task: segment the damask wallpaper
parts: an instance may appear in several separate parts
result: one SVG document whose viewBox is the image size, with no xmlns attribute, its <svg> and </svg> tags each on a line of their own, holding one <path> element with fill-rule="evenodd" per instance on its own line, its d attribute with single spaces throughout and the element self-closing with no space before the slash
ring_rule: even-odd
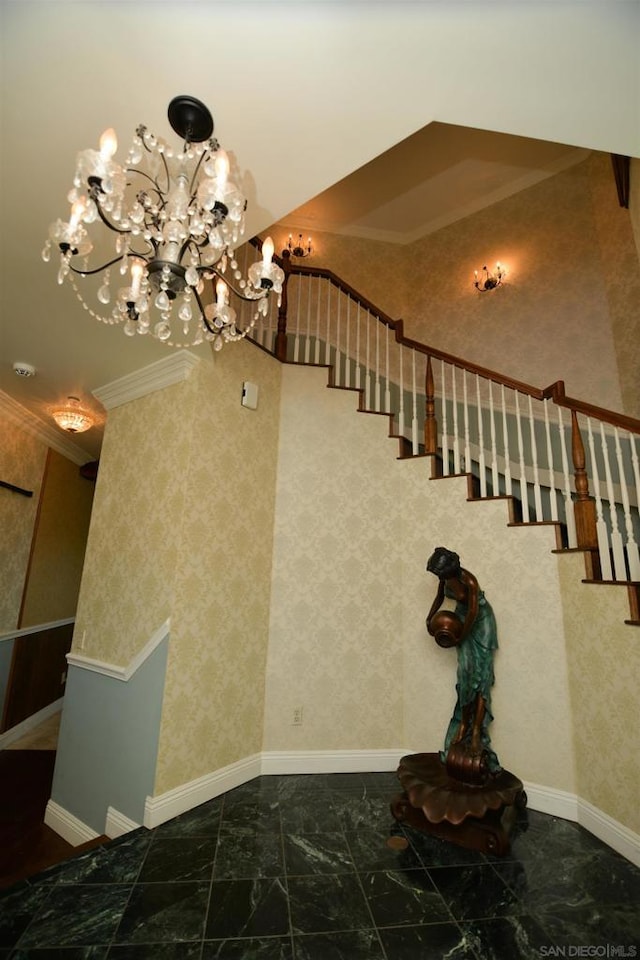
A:
<svg viewBox="0 0 640 960">
<path fill-rule="evenodd" d="M 29 498 L 6 490 L 0 490 L 0 528 L 2 532 L 0 558 L 0 633 L 9 632 L 17 627 L 40 493 L 48 448 L 32 435 L 24 431 L 7 416 L 0 413 L 0 479 L 33 492 L 33 496 Z"/>
<path fill-rule="evenodd" d="M 522 778 L 567 791 L 574 789 L 568 685 L 554 534 L 550 527 L 509 528 L 506 501 L 467 502 L 466 479 L 430 480 L 428 459 L 397 461 L 397 441 L 388 438 L 386 417 L 357 413 L 357 394 L 325 389 L 326 372 L 286 367 L 283 372 L 283 407 L 281 420 L 269 653 L 266 685 L 265 750 L 364 749 L 407 747 L 423 752 L 440 749 L 455 698 L 456 653 L 439 649 L 425 631 L 425 619 L 438 583 L 424 568 L 435 545 L 454 549 L 478 578 L 497 614 L 500 644 L 496 659 L 493 736 L 502 763 Z M 293 707 L 303 707 L 303 725 L 292 725 Z"/>
<path fill-rule="evenodd" d="M 623 623 L 629 616 L 627 589 L 623 584 L 584 584 L 584 559 L 579 555 L 559 556 L 559 570 L 562 593 L 564 626 L 567 648 L 572 712 L 574 727 L 574 750 L 577 773 L 576 791 L 578 795 L 640 835 L 640 809 L 636 801 L 637 787 L 640 782 L 640 734 L 638 728 L 638 678 L 640 674 L 640 648 L 637 628 Z"/>
<path fill-rule="evenodd" d="M 316 232 L 313 238 L 318 264 L 332 270 L 394 319 L 403 317 L 407 336 L 540 388 L 562 379 L 569 395 L 640 418 L 640 331 L 637 307 L 640 297 L 640 261 L 634 240 L 630 211 L 619 208 L 609 155 L 593 152 L 585 161 L 406 246 Z M 473 287 L 473 271 L 498 260 L 507 267 L 506 281 L 498 291 L 480 295 Z M 296 227 L 288 221 L 287 232 Z"/>
</svg>

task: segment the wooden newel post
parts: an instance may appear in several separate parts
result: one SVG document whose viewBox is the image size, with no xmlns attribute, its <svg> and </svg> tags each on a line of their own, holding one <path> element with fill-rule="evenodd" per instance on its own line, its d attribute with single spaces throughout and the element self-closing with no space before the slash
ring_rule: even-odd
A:
<svg viewBox="0 0 640 960">
<path fill-rule="evenodd" d="M 584 447 L 580 431 L 576 412 L 572 409 L 571 413 L 572 427 L 572 454 L 576 495 L 574 506 L 577 546 L 582 549 L 597 550 L 598 544 L 597 538 L 595 501 L 589 494 L 589 486 L 587 473 L 585 467 L 586 463 Z"/>
<path fill-rule="evenodd" d="M 284 272 L 284 279 L 282 288 L 281 301 L 278 313 L 277 330 L 275 342 L 275 357 L 282 362 L 287 361 L 287 322 L 288 300 L 288 283 L 291 271 L 291 265 L 290 254 L 287 249 L 282 252 L 282 268 Z"/>
<path fill-rule="evenodd" d="M 435 416 L 435 391 L 431 360 L 430 354 L 427 358 L 425 381 L 425 393 L 426 397 L 425 408 L 424 439 L 424 448 L 425 454 L 433 454 L 437 453 L 437 424 Z"/>
</svg>

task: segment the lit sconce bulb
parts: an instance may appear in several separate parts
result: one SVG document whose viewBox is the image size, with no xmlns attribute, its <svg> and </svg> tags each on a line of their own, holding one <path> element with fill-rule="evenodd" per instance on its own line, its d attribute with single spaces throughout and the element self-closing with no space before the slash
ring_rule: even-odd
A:
<svg viewBox="0 0 640 960">
<path fill-rule="evenodd" d="M 263 267 L 267 268 L 271 264 L 274 251 L 274 245 L 271 237 L 267 237 L 263 242 L 262 246 L 263 262 Z"/>
<path fill-rule="evenodd" d="M 216 298 L 218 306 L 223 306 L 226 304 L 227 290 L 227 286 L 223 280 L 219 279 L 216 285 Z"/>
<path fill-rule="evenodd" d="M 116 134 L 113 128 L 109 128 L 102 133 L 99 143 L 101 157 L 105 160 L 110 160 L 114 155 L 118 147 Z"/>
</svg>

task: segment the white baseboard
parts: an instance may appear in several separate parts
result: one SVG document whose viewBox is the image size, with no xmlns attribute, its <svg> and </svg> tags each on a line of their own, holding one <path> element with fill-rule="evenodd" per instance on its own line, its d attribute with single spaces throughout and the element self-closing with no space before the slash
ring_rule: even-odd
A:
<svg viewBox="0 0 640 960">
<path fill-rule="evenodd" d="M 262 775 L 285 774 L 333 773 L 383 772 L 395 770 L 402 756 L 406 756 L 407 750 L 397 749 L 393 750 L 371 750 L 307 751 L 263 752 L 261 756 L 261 771 Z"/>
<path fill-rule="evenodd" d="M 105 826 L 105 835 L 111 839 L 115 838 L 128 833 L 140 827 L 140 825 L 109 805 L 107 812 Z"/>
<path fill-rule="evenodd" d="M 578 799 L 575 794 L 525 781 L 524 786 L 527 797 L 527 805 L 530 809 L 574 822 L 578 822 Z"/>
<path fill-rule="evenodd" d="M 96 838 L 99 834 L 54 801 L 50 799 L 47 804 L 44 819 L 45 824 L 52 829 L 65 840 L 73 846 L 77 846 Z"/>
<path fill-rule="evenodd" d="M 261 771 L 261 754 L 256 754 L 182 785 L 156 797 L 147 797 L 145 804 L 144 825 L 149 828 L 155 827 L 260 775 Z"/>
<path fill-rule="evenodd" d="M 588 802 L 578 798 L 578 822 L 586 829 L 634 864 L 640 868 L 640 836 L 604 813 Z"/>
<path fill-rule="evenodd" d="M 401 757 L 407 755 L 408 750 L 375 750 L 371 751 L 302 751 L 266 752 L 245 758 L 219 770 L 182 785 L 156 797 L 146 797 L 144 826 L 151 829 L 261 775 L 395 771 Z M 640 836 L 591 804 L 568 792 L 525 781 L 527 805 L 530 809 L 576 822 L 640 868 Z M 75 847 L 96 837 L 96 832 L 50 799 L 46 811 L 44 822 Z M 106 819 L 105 834 L 113 838 L 140 826 L 109 806 Z"/>
<path fill-rule="evenodd" d="M 12 743 L 20 739 L 62 709 L 64 697 L 59 699 L 48 705 L 0 735 L 0 750 L 4 749 Z"/>
</svg>

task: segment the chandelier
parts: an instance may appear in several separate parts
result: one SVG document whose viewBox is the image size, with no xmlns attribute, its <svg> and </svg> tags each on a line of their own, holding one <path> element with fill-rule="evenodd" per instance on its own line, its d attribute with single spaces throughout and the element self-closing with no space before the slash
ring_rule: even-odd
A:
<svg viewBox="0 0 640 960">
<path fill-rule="evenodd" d="M 59 427 L 64 430 L 71 433 L 81 433 L 93 427 L 94 421 L 90 414 L 83 410 L 79 404 L 79 398 L 69 395 L 67 404 L 63 407 L 52 411 L 51 415 Z"/>
<path fill-rule="evenodd" d="M 114 160 L 118 142 L 112 128 L 103 133 L 98 150 L 86 149 L 78 154 L 73 187 L 68 196 L 71 207 L 69 221 L 57 220 L 50 227 L 42 258 L 48 262 L 54 245 L 60 252 L 58 282 L 70 281 L 81 304 L 94 318 L 108 324 L 122 324 L 126 335 L 148 334 L 171 346 L 184 347 L 210 340 L 217 351 L 228 341 L 239 341 L 251 331 L 259 317 L 267 315 L 269 293 L 276 293 L 279 306 L 284 273 L 272 260 L 274 245 L 269 237 L 262 242 L 262 259 L 251 265 L 244 280 L 234 254 L 244 235 L 245 196 L 231 178 L 229 158 L 212 134 L 214 125 L 209 108 L 191 96 L 178 96 L 169 103 L 168 122 L 184 143 L 177 151 L 142 125 L 137 127 L 124 167 Z M 77 279 L 101 274 L 101 284 L 96 292 L 97 311 L 86 301 Z M 235 309 L 229 304 L 230 289 L 237 298 L 256 303 L 246 324 L 240 329 Z M 217 279 L 215 302 L 203 303 L 205 281 Z M 101 229 L 94 245 L 87 228 L 94 224 Z M 104 239 L 112 234 L 116 244 L 105 249 Z M 100 264 L 92 267 L 88 259 L 92 251 Z M 97 312 L 112 305 L 107 315 Z"/>
<path fill-rule="evenodd" d="M 490 271 L 486 265 L 482 269 L 482 275 L 479 280 L 478 270 L 474 271 L 474 285 L 479 292 L 487 292 L 494 289 L 500 285 L 507 274 L 504 267 L 497 261 L 494 273 Z"/>
</svg>

